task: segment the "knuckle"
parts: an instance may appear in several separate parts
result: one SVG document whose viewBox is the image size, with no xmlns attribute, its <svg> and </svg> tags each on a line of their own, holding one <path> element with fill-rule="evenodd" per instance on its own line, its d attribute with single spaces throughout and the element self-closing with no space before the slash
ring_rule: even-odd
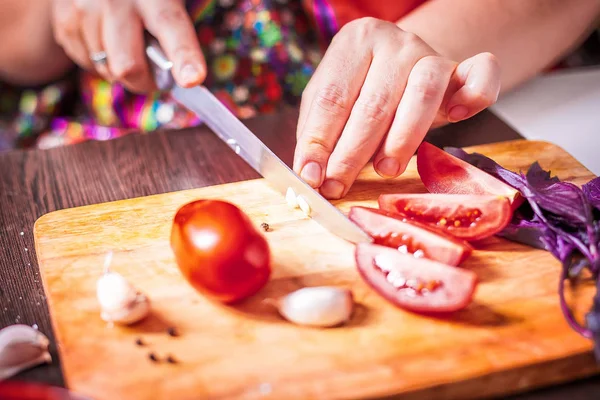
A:
<svg viewBox="0 0 600 400">
<path fill-rule="evenodd" d="M 68 39 L 77 37 L 79 34 L 79 24 L 77 18 L 73 12 L 68 12 L 70 13 L 56 15 L 54 34 L 55 40 L 59 43 L 63 43 Z"/>
<path fill-rule="evenodd" d="M 393 116 L 393 110 L 391 106 L 391 101 L 389 92 L 384 94 L 372 94 L 364 96 L 359 96 L 356 102 L 355 106 L 361 118 L 369 122 L 381 123 L 386 122 Z"/>
<path fill-rule="evenodd" d="M 155 18 L 150 21 L 149 22 L 153 29 L 160 29 L 161 27 L 168 26 L 178 25 L 187 19 L 187 15 L 184 10 L 180 7 L 176 7 L 172 6 L 170 2 L 167 2 L 165 6 L 161 7 L 157 12 Z"/>
<path fill-rule="evenodd" d="M 411 92 L 422 102 L 431 102 L 437 100 L 440 95 L 441 87 L 441 72 L 432 62 L 422 59 L 416 64 L 411 73 L 412 82 L 410 88 Z"/>
<path fill-rule="evenodd" d="M 329 84 L 317 92 L 314 102 L 320 108 L 326 112 L 333 115 L 340 115 L 346 112 L 349 106 L 349 102 L 347 92 L 348 91 L 341 86 L 336 84 Z"/>
<path fill-rule="evenodd" d="M 411 32 L 406 31 L 402 31 L 401 33 L 402 39 L 401 37 L 402 42 L 405 47 L 414 47 L 421 46 L 423 42 L 419 36 Z"/>
<path fill-rule="evenodd" d="M 318 160 L 322 159 L 326 159 L 329 154 L 333 151 L 332 147 L 324 137 L 310 132 L 302 135 L 301 140 L 303 141 L 302 150 L 302 154 L 311 154 L 311 157 Z"/>
<path fill-rule="evenodd" d="M 350 177 L 355 175 L 363 166 L 358 158 L 350 154 L 348 154 L 343 157 L 337 157 L 333 160 L 330 161 L 330 164 L 334 165 L 334 171 L 332 171 L 332 177 L 342 182 L 348 181 Z"/>
<path fill-rule="evenodd" d="M 368 37 L 373 34 L 374 31 L 380 28 L 382 21 L 372 17 L 363 17 L 358 19 L 357 19 L 348 24 L 348 29 L 351 29 L 358 37 L 363 38 Z"/>
<path fill-rule="evenodd" d="M 119 62 L 110 65 L 111 75 L 119 81 L 126 81 L 139 76 L 145 72 L 144 66 L 141 62 L 131 59 Z"/>
</svg>

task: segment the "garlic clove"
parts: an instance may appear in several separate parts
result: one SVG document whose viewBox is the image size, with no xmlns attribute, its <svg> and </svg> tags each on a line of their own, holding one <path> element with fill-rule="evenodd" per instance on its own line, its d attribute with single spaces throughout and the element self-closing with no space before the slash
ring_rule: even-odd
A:
<svg viewBox="0 0 600 400">
<path fill-rule="evenodd" d="M 296 195 L 294 191 L 291 187 L 288 187 L 285 198 L 286 198 L 287 203 L 290 208 L 297 208 L 298 204 Z"/>
<path fill-rule="evenodd" d="M 129 304 L 122 309 L 114 310 L 107 310 L 103 309 L 101 312 L 101 318 L 107 322 L 112 322 L 124 325 L 129 325 L 137 322 L 145 318 L 148 314 L 150 310 L 150 303 L 148 298 L 143 293 L 138 293 L 137 297 Z"/>
<path fill-rule="evenodd" d="M 97 298 L 102 308 L 103 309 L 113 311 L 122 309 L 136 299 L 136 289 L 121 275 L 114 272 L 108 272 L 103 274 L 97 282 L 96 288 Z"/>
<path fill-rule="evenodd" d="M 104 321 L 117 323 L 127 325 L 135 323 L 146 317 L 150 309 L 150 302 L 146 295 L 139 292 L 120 274 L 113 272 L 105 272 L 98 281 L 96 287 L 96 292 L 98 301 L 101 307 L 101 317 Z"/>
<path fill-rule="evenodd" d="M 300 195 L 298 195 L 297 198 L 297 203 L 299 207 L 302 211 L 307 217 L 310 217 L 311 213 L 311 209 L 307 201 Z"/>
<path fill-rule="evenodd" d="M 280 314 L 289 321 L 299 325 L 313 326 L 318 327 L 331 327 L 340 325 L 348 321 L 352 314 L 354 306 L 353 296 L 351 290 L 335 287 L 323 286 L 321 287 L 309 287 L 300 289 L 289 294 L 275 301 L 275 304 Z"/>
<path fill-rule="evenodd" d="M 50 363 L 52 360 L 50 353 L 48 352 L 49 342 L 48 338 L 42 333 L 35 329 L 26 325 L 19 324 L 10 326 L 0 330 L 0 381 L 6 379 L 34 366 L 44 363 Z"/>
</svg>

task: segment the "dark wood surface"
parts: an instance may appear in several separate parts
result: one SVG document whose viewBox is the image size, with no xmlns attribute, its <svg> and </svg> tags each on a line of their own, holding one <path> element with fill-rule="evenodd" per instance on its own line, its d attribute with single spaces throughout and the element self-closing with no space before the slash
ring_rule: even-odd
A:
<svg viewBox="0 0 600 400">
<path fill-rule="evenodd" d="M 259 176 L 208 130 L 203 127 L 183 130 L 159 132 L 146 135 L 134 135 L 105 142 L 91 142 L 49 150 L 14 151 L 0 153 L 0 327 L 18 323 L 38 326 L 51 340 L 52 364 L 35 368 L 19 375 L 16 379 L 42 382 L 55 385 L 64 385 L 60 369 L 60 360 L 57 353 L 35 255 L 32 231 L 35 220 L 43 214 L 60 209 L 257 178 Z M 518 134 L 489 112 L 484 112 L 470 120 L 431 132 L 428 139 L 438 145 L 466 146 L 521 138 Z M 261 117 L 248 121 L 247 125 L 280 157 L 289 164 L 293 156 L 297 115 L 296 110 L 287 110 L 279 114 Z M 513 399 L 597 399 L 600 392 L 600 379 L 588 379 L 517 396 Z"/>
</svg>

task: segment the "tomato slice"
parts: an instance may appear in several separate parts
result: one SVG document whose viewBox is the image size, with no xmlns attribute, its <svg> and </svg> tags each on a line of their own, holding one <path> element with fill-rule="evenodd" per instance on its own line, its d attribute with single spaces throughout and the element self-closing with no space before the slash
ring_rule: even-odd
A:
<svg viewBox="0 0 600 400">
<path fill-rule="evenodd" d="M 505 228 L 512 218 L 512 212 L 507 198 L 490 195 L 455 195 L 427 193 L 425 194 L 382 194 L 378 200 L 380 209 L 387 211 L 398 213 L 408 220 L 424 223 L 445 231 L 454 237 L 469 241 L 487 238 L 499 232 Z"/>
<path fill-rule="evenodd" d="M 355 255 L 359 272 L 368 285 L 393 304 L 398 307 L 415 312 L 428 313 L 441 313 L 457 311 L 466 307 L 471 301 L 477 285 L 477 277 L 475 273 L 469 270 L 450 266 L 423 258 L 418 259 L 387 247 L 374 244 L 361 243 L 356 246 Z"/>
<path fill-rule="evenodd" d="M 395 248 L 404 253 L 412 255 L 417 258 L 423 257 L 446 264 L 456 266 L 463 262 L 472 252 L 472 247 L 467 243 L 457 239 L 442 231 L 435 231 L 426 225 L 413 221 L 402 221 L 402 215 L 377 209 L 359 206 L 351 207 L 349 218 L 359 226 L 374 239 L 374 243 L 385 246 Z"/>
<path fill-rule="evenodd" d="M 430 193 L 457 194 L 490 195 L 502 196 L 509 199 L 513 210 L 523 203 L 523 199 L 518 190 L 513 188 L 491 175 L 429 143 L 424 142 L 420 145 L 417 155 L 417 168 L 422 182 Z"/>
</svg>

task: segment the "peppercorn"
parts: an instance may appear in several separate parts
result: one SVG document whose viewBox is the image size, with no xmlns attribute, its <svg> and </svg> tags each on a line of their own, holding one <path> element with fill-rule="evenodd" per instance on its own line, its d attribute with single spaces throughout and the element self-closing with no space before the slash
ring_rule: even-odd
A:
<svg viewBox="0 0 600 400">
<path fill-rule="evenodd" d="M 168 355 L 166 359 L 168 363 L 174 364 L 177 363 L 177 362 L 173 356 L 169 355 Z"/>
<path fill-rule="evenodd" d="M 261 227 L 265 232 L 269 231 L 270 228 L 268 223 L 263 222 L 262 224 L 261 222 Z"/>
<path fill-rule="evenodd" d="M 168 335 L 174 337 L 178 336 L 178 333 L 175 327 L 169 327 L 167 330 Z"/>
<path fill-rule="evenodd" d="M 159 361 L 158 360 L 157 356 L 154 353 L 150 353 L 148 356 L 151 361 L 155 362 Z"/>
</svg>

